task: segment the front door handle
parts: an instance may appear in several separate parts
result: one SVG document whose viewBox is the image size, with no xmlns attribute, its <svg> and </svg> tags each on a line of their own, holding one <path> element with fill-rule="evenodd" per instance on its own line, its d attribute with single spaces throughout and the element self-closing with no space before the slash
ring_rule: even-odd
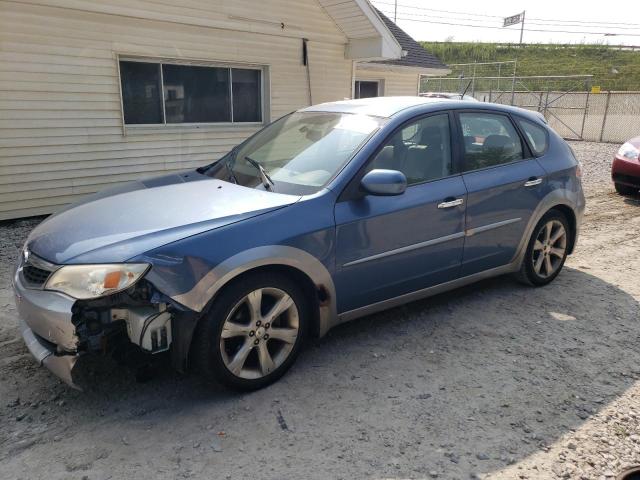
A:
<svg viewBox="0 0 640 480">
<path fill-rule="evenodd" d="M 464 200 L 463 198 L 460 198 L 456 199 L 445 199 L 442 203 L 438 204 L 438 209 L 442 209 L 455 207 L 463 204 Z"/>
<path fill-rule="evenodd" d="M 543 179 L 541 178 L 532 177 L 528 179 L 524 184 L 525 187 L 529 187 L 536 186 L 542 183 Z"/>
</svg>

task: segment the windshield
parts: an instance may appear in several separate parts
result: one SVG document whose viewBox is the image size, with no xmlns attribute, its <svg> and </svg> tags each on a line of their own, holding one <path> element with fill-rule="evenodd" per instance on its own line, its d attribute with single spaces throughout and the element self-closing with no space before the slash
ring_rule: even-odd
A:
<svg viewBox="0 0 640 480">
<path fill-rule="evenodd" d="M 237 183 L 250 188 L 266 189 L 277 192 L 302 195 L 316 192 L 330 181 L 350 159 L 357 150 L 383 123 L 384 119 L 363 115 L 323 112 L 298 112 L 287 116 L 269 125 L 210 167 L 205 173 L 210 176 Z M 266 186 L 261 168 L 269 180 Z"/>
</svg>

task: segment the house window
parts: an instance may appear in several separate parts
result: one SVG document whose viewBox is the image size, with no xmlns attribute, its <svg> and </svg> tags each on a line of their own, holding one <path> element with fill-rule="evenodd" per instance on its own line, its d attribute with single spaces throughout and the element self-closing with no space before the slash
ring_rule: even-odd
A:
<svg viewBox="0 0 640 480">
<path fill-rule="evenodd" d="M 355 99 L 364 98 L 378 97 L 380 94 L 379 88 L 380 86 L 378 81 L 364 81 L 356 80 L 355 83 Z"/>
<path fill-rule="evenodd" d="M 120 61 L 120 69 L 124 118 L 126 125 L 143 124 L 241 123 L 263 122 L 262 70 L 255 68 L 241 68 L 210 66 L 202 66 L 134 61 Z"/>
</svg>

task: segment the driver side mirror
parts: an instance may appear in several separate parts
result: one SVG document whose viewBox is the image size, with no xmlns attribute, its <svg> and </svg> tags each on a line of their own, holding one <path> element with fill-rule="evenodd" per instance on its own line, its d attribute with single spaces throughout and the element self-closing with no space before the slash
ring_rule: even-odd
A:
<svg viewBox="0 0 640 480">
<path fill-rule="evenodd" d="M 393 196 L 403 194 L 407 187 L 407 180 L 405 175 L 401 172 L 396 170 L 374 169 L 366 174 L 361 180 L 361 187 L 369 194 L 381 196 Z"/>
</svg>

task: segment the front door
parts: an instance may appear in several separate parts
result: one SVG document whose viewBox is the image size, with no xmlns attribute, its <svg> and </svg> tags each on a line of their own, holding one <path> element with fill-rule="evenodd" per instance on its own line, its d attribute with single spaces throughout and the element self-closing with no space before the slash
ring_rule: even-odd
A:
<svg viewBox="0 0 640 480">
<path fill-rule="evenodd" d="M 337 231 L 336 260 L 336 287 L 339 313 L 341 313 L 454 279 L 458 276 L 463 252 L 466 190 L 461 175 L 455 173 L 452 157 L 449 113 L 441 113 L 410 122 L 396 131 L 386 143 L 370 161 L 362 173 L 375 169 L 390 169 L 402 171 L 408 179 L 408 187 L 402 195 L 393 196 L 356 195 L 338 202 L 335 208 Z"/>
<path fill-rule="evenodd" d="M 545 172 L 536 159 L 531 156 L 508 115 L 484 112 L 465 112 L 458 115 L 464 142 L 463 177 L 468 193 L 468 200 L 466 212 L 466 236 L 462 268 L 462 277 L 507 264 L 513 259 L 529 219 L 544 194 L 544 180 Z"/>
</svg>

